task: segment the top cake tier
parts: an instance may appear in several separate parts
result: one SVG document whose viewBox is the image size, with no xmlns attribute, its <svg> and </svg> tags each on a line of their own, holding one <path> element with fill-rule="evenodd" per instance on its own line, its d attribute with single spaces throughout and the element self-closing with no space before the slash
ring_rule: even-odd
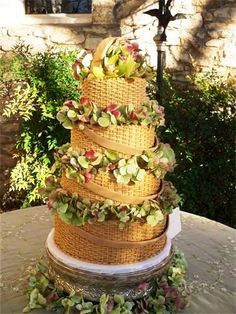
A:
<svg viewBox="0 0 236 314">
<path fill-rule="evenodd" d="M 87 79 L 83 81 L 82 88 L 82 96 L 86 98 L 90 99 L 100 108 L 106 108 L 108 104 L 113 103 L 120 105 L 120 106 L 132 104 L 134 107 L 138 106 L 142 104 L 147 100 L 146 91 L 146 86 L 147 84 L 145 80 L 141 78 L 134 78 L 131 80 L 127 80 L 123 78 L 115 78 L 113 79 L 109 79 L 103 80 L 95 79 L 91 80 Z"/>
<path fill-rule="evenodd" d="M 75 77 L 81 81 L 82 81 L 82 97 L 92 100 L 98 108 L 104 108 L 109 104 L 115 104 L 120 106 L 131 105 L 136 107 L 147 101 L 146 88 L 147 84 L 147 80 L 153 78 L 153 70 L 146 62 L 145 57 L 140 53 L 140 49 L 136 43 L 131 43 L 123 38 L 109 37 L 100 42 L 95 51 L 94 54 L 88 52 L 84 55 L 83 50 L 79 55 L 77 60 L 73 66 Z"/>
</svg>

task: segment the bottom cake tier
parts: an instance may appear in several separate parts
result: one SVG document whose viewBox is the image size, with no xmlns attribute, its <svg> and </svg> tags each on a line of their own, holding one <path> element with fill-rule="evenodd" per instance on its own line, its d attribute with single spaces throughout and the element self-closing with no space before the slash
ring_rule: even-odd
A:
<svg viewBox="0 0 236 314">
<path fill-rule="evenodd" d="M 162 251 L 165 246 L 167 237 L 166 234 L 168 227 L 168 220 L 166 216 L 155 228 L 147 224 L 135 223 L 128 223 L 121 231 L 119 227 L 119 222 L 111 220 L 101 223 L 87 224 L 81 228 L 74 225 L 66 223 L 60 219 L 58 215 L 55 215 L 54 220 L 54 240 L 58 248 L 59 248 L 65 253 L 77 259 L 92 263 L 101 264 L 126 264 L 140 262 L 158 254 Z"/>
<path fill-rule="evenodd" d="M 52 230 L 49 235 L 46 244 L 46 249 L 49 262 L 49 270 L 50 276 L 54 278 L 56 286 L 60 286 L 69 293 L 72 291 L 82 294 L 87 300 L 98 301 L 101 295 L 106 294 L 113 295 L 122 293 L 126 299 L 131 300 L 141 298 L 152 291 L 155 285 L 154 278 L 160 277 L 169 266 L 173 256 L 174 250 L 171 244 L 171 240 L 168 238 L 162 252 L 144 261 L 131 264 L 115 265 L 103 265 L 90 263 L 71 257 L 60 250 L 54 242 L 54 230 Z M 139 289 L 140 284 L 145 283 L 146 289 Z"/>
</svg>

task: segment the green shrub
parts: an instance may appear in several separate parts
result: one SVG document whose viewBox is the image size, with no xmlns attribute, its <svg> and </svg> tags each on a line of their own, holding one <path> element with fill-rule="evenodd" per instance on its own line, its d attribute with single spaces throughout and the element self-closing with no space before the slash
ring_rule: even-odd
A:
<svg viewBox="0 0 236 314">
<path fill-rule="evenodd" d="M 2 91 L 6 94 L 10 91 L 10 97 L 5 106 L 4 115 L 8 117 L 14 116 L 21 120 L 21 127 L 20 136 L 17 142 L 17 148 L 19 152 L 18 161 L 16 167 L 11 171 L 10 186 L 10 191 L 12 191 L 16 199 L 21 199 L 20 205 L 24 207 L 41 203 L 41 198 L 38 192 L 38 188 L 44 181 L 45 176 L 49 173 L 50 167 L 53 161 L 53 151 L 58 147 L 65 143 L 69 140 L 69 131 L 62 128 L 56 117 L 56 113 L 66 99 L 79 99 L 79 93 L 77 89 L 77 83 L 73 77 L 71 68 L 73 63 L 76 58 L 76 53 L 67 51 L 48 51 L 43 53 L 31 54 L 29 47 L 20 45 L 14 48 L 14 53 L 9 57 L 5 56 L 1 59 L 0 66 L 0 73 L 2 78 L 0 82 Z M 5 200 L 8 198 L 8 194 L 4 196 Z"/>
<path fill-rule="evenodd" d="M 236 98 L 234 82 L 229 80 L 224 80 L 218 76 L 213 71 L 205 75 L 196 75 L 190 79 L 194 89 L 182 89 L 173 86 L 169 79 L 166 80 L 164 103 L 167 128 L 162 133 L 162 140 L 171 144 L 175 152 L 178 165 L 170 178 L 183 198 L 183 210 L 204 216 L 232 226 L 236 228 L 235 195 L 235 166 L 234 161 L 235 155 L 235 108 Z"/>
</svg>

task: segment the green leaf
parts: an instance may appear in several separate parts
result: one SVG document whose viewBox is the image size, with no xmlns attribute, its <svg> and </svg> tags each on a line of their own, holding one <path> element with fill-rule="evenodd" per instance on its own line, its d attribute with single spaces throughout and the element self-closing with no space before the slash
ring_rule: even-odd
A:
<svg viewBox="0 0 236 314">
<path fill-rule="evenodd" d="M 117 119 L 116 118 L 112 113 L 110 117 L 111 122 L 113 125 L 117 125 Z"/>
<path fill-rule="evenodd" d="M 65 129 L 72 129 L 73 127 L 73 123 L 68 119 L 64 122 L 62 123 L 64 124 L 62 124 Z"/>
<path fill-rule="evenodd" d="M 31 309 L 29 305 L 27 305 L 22 311 L 23 313 L 27 313 L 31 312 Z"/>
<path fill-rule="evenodd" d="M 137 165 L 133 164 L 134 165 L 130 164 L 127 166 L 127 174 L 135 174 L 137 171 Z"/>
<path fill-rule="evenodd" d="M 89 166 L 89 162 L 85 159 L 87 158 L 83 156 L 79 156 L 77 159 L 78 162 L 82 168 L 87 169 Z"/>
<path fill-rule="evenodd" d="M 103 212 L 99 212 L 98 217 L 98 221 L 100 222 L 104 222 L 106 217 L 105 213 Z"/>
<path fill-rule="evenodd" d="M 38 295 L 37 300 L 40 305 L 44 305 L 48 302 L 47 301 L 43 296 L 42 294 L 38 293 Z"/>
<path fill-rule="evenodd" d="M 101 154 L 96 154 L 98 155 L 96 160 L 92 162 L 91 161 L 91 165 L 96 166 L 101 164 L 103 159 L 103 155 Z"/>
<path fill-rule="evenodd" d="M 117 183 L 126 184 L 128 184 L 130 181 L 130 176 L 129 175 L 121 176 L 123 175 L 118 175 L 117 178 Z"/>
<path fill-rule="evenodd" d="M 73 110 L 69 110 L 67 113 L 68 118 L 72 120 L 76 120 L 77 116 L 77 113 Z"/>
<path fill-rule="evenodd" d="M 146 173 L 144 169 L 139 169 L 137 175 L 136 174 L 136 179 L 139 181 L 143 181 L 145 176 L 145 172 Z"/>
<path fill-rule="evenodd" d="M 115 296 L 114 294 L 114 301 L 119 304 L 122 305 L 125 303 L 125 300 L 123 295 L 120 295 L 116 294 Z"/>
<path fill-rule="evenodd" d="M 118 153 L 114 151 L 105 151 L 105 155 L 109 160 L 109 161 L 113 162 L 117 160 L 118 158 Z"/>
<path fill-rule="evenodd" d="M 66 212 L 68 208 L 68 204 L 67 203 L 63 204 L 64 203 L 58 203 L 57 210 L 61 213 L 66 213 Z"/>
<path fill-rule="evenodd" d="M 95 77 L 99 79 L 101 79 L 105 76 L 103 68 L 101 67 L 94 66 L 92 69 L 92 71 Z"/>
<path fill-rule="evenodd" d="M 116 54 L 110 57 L 106 57 L 104 58 L 104 62 L 105 66 L 110 65 L 115 65 L 119 58 L 119 56 L 120 55 Z"/>
<path fill-rule="evenodd" d="M 137 64 L 136 63 L 132 58 L 130 55 L 127 58 L 125 62 L 120 61 L 118 68 L 118 74 L 119 76 L 130 77 L 134 72 Z"/>
<path fill-rule="evenodd" d="M 164 219 L 164 217 L 161 211 L 159 210 L 157 211 L 156 212 L 152 214 L 147 216 L 147 223 L 151 225 L 153 227 L 155 226 Z"/>
<path fill-rule="evenodd" d="M 71 219 L 73 215 L 72 213 L 68 212 L 64 213 L 60 212 L 59 215 L 62 220 L 66 223 L 71 223 Z"/>
<path fill-rule="evenodd" d="M 85 181 L 85 179 L 83 175 L 79 173 L 78 173 L 77 177 L 77 181 L 78 183 L 82 183 L 82 185 Z"/>
<path fill-rule="evenodd" d="M 127 173 L 127 167 L 125 166 L 121 167 L 120 166 L 119 171 L 122 176 L 125 176 Z"/>
<path fill-rule="evenodd" d="M 58 112 L 56 116 L 57 120 L 61 123 L 63 123 L 67 118 L 64 112 Z"/>
<path fill-rule="evenodd" d="M 102 127 L 108 127 L 110 125 L 110 121 L 109 118 L 105 117 L 100 117 L 98 120 L 98 124 Z"/>
<path fill-rule="evenodd" d="M 121 159 L 118 163 L 118 167 L 120 168 L 121 167 L 126 166 L 126 160 L 125 159 Z"/>
</svg>

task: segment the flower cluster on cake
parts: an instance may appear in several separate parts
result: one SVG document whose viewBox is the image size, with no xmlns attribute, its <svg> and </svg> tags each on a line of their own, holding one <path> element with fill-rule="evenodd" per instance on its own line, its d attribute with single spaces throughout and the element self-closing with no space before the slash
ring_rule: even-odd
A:
<svg viewBox="0 0 236 314">
<path fill-rule="evenodd" d="M 186 269 L 183 256 L 173 248 L 171 241 L 174 227 L 174 219 L 171 215 L 173 209 L 177 207 L 179 200 L 176 190 L 171 182 L 164 180 L 166 173 L 174 170 L 175 162 L 174 152 L 169 144 L 162 143 L 157 135 L 157 128 L 165 125 L 164 110 L 156 101 L 148 99 L 146 92 L 147 80 L 152 77 L 152 70 L 146 63 L 137 45 L 122 38 L 107 38 L 99 44 L 94 54 L 80 54 L 73 67 L 76 79 L 80 80 L 82 94 L 79 102 L 67 100 L 56 116 L 65 128 L 71 129 L 71 142 L 60 147 L 55 154 L 55 162 L 52 168 L 52 175 L 47 178 L 45 187 L 42 192 L 47 199 L 48 206 L 54 214 L 54 228 L 48 236 L 46 247 L 48 259 L 47 274 L 34 275 L 36 279 L 42 276 L 49 276 L 54 288 L 48 290 L 46 296 L 36 287 L 37 291 L 31 289 L 35 294 L 35 301 L 39 297 L 44 299 L 42 306 L 51 301 L 66 307 L 67 302 L 80 313 L 173 313 L 185 306 L 187 298 L 184 276 Z"/>
</svg>

